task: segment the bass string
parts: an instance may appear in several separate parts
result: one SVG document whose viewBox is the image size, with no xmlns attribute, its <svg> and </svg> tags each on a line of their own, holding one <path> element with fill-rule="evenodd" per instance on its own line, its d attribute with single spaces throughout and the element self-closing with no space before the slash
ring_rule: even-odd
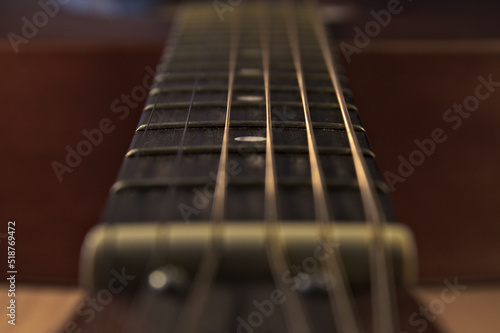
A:
<svg viewBox="0 0 500 333">
<path fill-rule="evenodd" d="M 170 177 L 174 179 L 179 175 L 183 153 L 183 149 L 192 109 L 198 85 L 202 67 L 206 60 L 206 53 L 203 42 L 207 43 L 207 39 L 208 29 L 200 29 L 205 32 L 200 34 L 198 43 L 198 56 L 195 75 L 185 122 L 173 165 L 173 170 Z M 145 274 L 142 278 L 140 285 L 139 296 L 135 298 L 132 304 L 132 308 L 145 314 L 154 312 L 155 299 L 156 293 L 149 284 L 149 276 Z M 160 206 L 160 216 L 164 222 L 169 220 L 168 212 L 169 214 L 170 202 L 173 204 L 173 199 L 176 194 L 176 188 L 175 184 L 170 184 L 165 191 L 164 197 Z M 194 7 L 188 7 L 184 6 L 179 12 L 179 19 L 185 27 L 189 21 L 195 21 L 190 15 L 193 11 Z M 159 251 L 154 249 L 148 259 L 147 267 L 153 268 L 155 267 L 160 268 L 161 263 L 157 262 Z M 156 234 L 160 234 L 160 230 L 162 223 L 158 223 Z M 157 249 L 162 245 L 157 242 L 153 248 Z M 150 116 L 146 129 L 149 127 L 152 117 Z M 157 96 L 158 97 L 162 91 L 158 91 Z M 154 107 L 152 113 L 156 110 Z M 133 326 L 127 325 L 128 328 Z"/>
<path fill-rule="evenodd" d="M 370 247 L 370 275 L 371 279 L 373 324 L 374 332 L 383 333 L 397 332 L 397 319 L 393 314 L 398 312 L 395 298 L 395 285 L 392 270 L 391 261 L 387 259 L 387 255 L 384 243 L 383 234 L 386 219 L 376 192 L 376 189 L 358 140 L 356 136 L 343 93 L 335 62 L 333 60 L 333 54 L 329 46 L 325 27 L 319 23 L 321 20 L 319 11 L 310 10 L 311 18 L 319 45 L 334 89 L 339 103 L 347 134 L 359 187 L 367 224 L 371 229 L 372 237 Z"/>
<path fill-rule="evenodd" d="M 141 281 L 135 296 L 129 306 L 127 318 L 124 328 L 126 332 L 135 332 L 136 327 L 134 325 L 136 318 L 134 314 L 138 313 L 145 314 L 151 313 L 154 309 L 157 293 L 153 291 L 149 283 L 149 277 L 147 274 L 141 277 Z M 178 9 L 178 15 L 172 33 L 178 35 L 173 38 L 169 38 L 170 44 L 167 58 L 172 57 L 177 49 L 180 39 L 180 35 L 184 33 L 188 23 L 191 19 L 191 15 L 192 11 L 187 7 L 183 7 Z M 192 104 L 198 83 L 199 73 L 202 61 L 202 56 L 199 52 L 198 69 L 195 75 L 191 97 L 191 101 L 186 118 L 186 125 L 184 128 L 179 149 L 177 152 L 174 164 L 174 172 L 177 173 L 179 168 L 178 166 L 181 157 L 183 144 L 191 111 Z M 138 145 L 140 148 L 150 126 L 156 110 L 156 106 L 161 93 L 161 80 L 156 81 L 159 90 L 155 97 L 152 109 L 142 136 L 139 140 Z M 146 267 L 152 268 L 158 266 L 156 260 L 158 251 L 153 250 L 147 261 Z M 169 194 L 172 194 L 172 185 L 168 186 L 165 192 L 164 199 L 160 208 L 162 212 L 167 201 Z M 137 156 L 138 161 L 135 165 L 135 173 L 140 169 L 140 164 L 145 162 Z M 158 223 L 158 229 L 162 226 Z M 159 244 L 155 244 L 156 249 Z"/>
<path fill-rule="evenodd" d="M 143 309 L 142 304 L 152 304 L 154 295 L 151 294 L 146 282 L 148 278 L 144 277 L 136 294 L 139 295 L 134 297 L 125 310 L 127 313 L 124 325 L 123 326 L 124 332 L 135 332 L 135 328 L 137 316 L 136 314 L 141 312 Z M 180 36 L 186 28 L 187 12 L 183 12 L 174 23 L 172 29 L 172 33 L 175 37 L 169 39 L 170 43 L 168 53 L 170 55 L 174 53 L 179 42 Z M 159 93 L 154 97 L 152 107 L 144 130 L 142 134 L 138 139 L 136 146 L 142 147 L 146 136 L 150 127 L 156 111 L 159 98 Z M 137 161 L 130 163 L 131 173 L 137 174 L 145 162 L 137 156 Z M 156 71 L 153 84 L 159 86 L 168 73 L 161 74 Z M 117 245 L 116 232 L 108 232 L 108 228 L 105 223 L 106 228 L 105 232 L 109 240 Z M 115 197 L 111 204 L 110 212 L 115 212 L 119 207 L 119 200 Z M 134 198 L 130 197 L 125 199 L 123 206 L 134 205 Z M 111 267 L 116 267 L 116 262 L 115 258 L 110 258 Z"/>
</svg>

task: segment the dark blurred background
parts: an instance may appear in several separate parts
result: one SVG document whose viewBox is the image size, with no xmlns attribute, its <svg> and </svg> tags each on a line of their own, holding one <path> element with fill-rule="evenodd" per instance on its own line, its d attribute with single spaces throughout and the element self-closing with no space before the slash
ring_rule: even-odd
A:
<svg viewBox="0 0 500 333">
<path fill-rule="evenodd" d="M 10 220 L 17 221 L 18 278 L 25 282 L 76 283 L 79 249 L 86 231 L 96 223 L 140 115 L 143 101 L 123 120 L 110 110 L 112 103 L 139 85 L 157 63 L 174 13 L 173 2 L 105 1 L 73 0 L 59 6 L 43 7 L 41 3 L 58 3 L 54 1 L 3 1 L 0 7 L 0 79 L 1 135 L 0 242 Z M 480 75 L 500 82 L 500 4 L 496 1 L 441 1 L 401 0 L 402 12 L 392 16 L 391 22 L 345 65 L 361 116 L 378 159 L 381 172 L 397 172 L 400 155 L 406 158 L 417 148 L 413 140 L 429 138 L 433 129 L 442 127 L 448 137 L 403 183 L 396 184 L 392 198 L 398 218 L 414 229 L 419 249 L 420 276 L 423 282 L 458 276 L 461 280 L 490 281 L 500 279 L 500 192 L 499 158 L 500 91 L 494 91 L 457 130 L 452 130 L 443 120 L 444 112 L 474 93 Z M 323 2 L 330 7 L 324 9 L 339 40 L 353 45 L 357 27 L 364 31 L 366 23 L 375 20 L 370 12 L 387 9 L 387 1 Z M 116 127 L 88 156 L 59 182 L 52 167 L 54 161 L 65 163 L 67 145 L 74 148 L 85 137 L 81 131 L 96 129 L 103 118 L 109 118 Z M 32 23 L 35 16 L 41 26 L 34 29 L 22 31 L 27 19 Z"/>
</svg>

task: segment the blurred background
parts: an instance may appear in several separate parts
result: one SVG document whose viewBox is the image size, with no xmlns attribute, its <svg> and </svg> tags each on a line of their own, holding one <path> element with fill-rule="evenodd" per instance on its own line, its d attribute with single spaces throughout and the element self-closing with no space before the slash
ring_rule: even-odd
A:
<svg viewBox="0 0 500 333">
<path fill-rule="evenodd" d="M 96 223 L 137 124 L 144 100 L 130 107 L 131 113 L 122 120 L 112 110 L 112 104 L 139 86 L 156 66 L 174 16 L 174 2 L 151 1 L 33 0 L 4 0 L 0 5 L 0 82 L 1 132 L 0 149 L 2 153 L 0 192 L 0 238 L 3 253 L 7 221 L 16 220 L 17 256 L 19 269 L 18 280 L 24 283 L 75 287 L 79 250 L 85 233 Z M 414 141 L 428 139 L 435 128 L 442 128 L 447 136 L 447 141 L 436 145 L 436 150 L 402 182 L 396 183 L 392 198 L 398 218 L 414 230 L 419 251 L 420 280 L 424 284 L 439 286 L 443 279 L 458 277 L 461 282 L 491 286 L 497 294 L 500 275 L 500 175 L 498 171 L 500 163 L 500 86 L 496 89 L 454 130 L 442 119 L 446 111 L 475 93 L 480 76 L 500 83 L 500 4 L 496 1 L 441 1 L 407 0 L 400 3 L 402 10 L 365 45 L 352 54 L 345 66 L 358 107 L 382 173 L 397 173 L 401 157 L 405 159 L 418 147 Z M 339 42 L 354 45 L 358 29 L 365 31 L 365 25 L 375 19 L 372 12 L 387 9 L 388 1 L 323 1 L 324 11 Z M 59 179 L 53 169 L 53 162 L 65 163 L 67 146 L 75 148 L 85 137 L 82 131 L 96 129 L 103 118 L 109 118 L 115 127 L 82 161 Z"/>
</svg>

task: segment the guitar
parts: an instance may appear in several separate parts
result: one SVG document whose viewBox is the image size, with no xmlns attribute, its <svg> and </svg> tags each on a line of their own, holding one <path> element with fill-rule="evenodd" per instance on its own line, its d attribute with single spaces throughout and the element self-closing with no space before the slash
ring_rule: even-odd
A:
<svg viewBox="0 0 500 333">
<path fill-rule="evenodd" d="M 416 307 L 403 288 L 416 281 L 416 252 L 411 230 L 396 222 L 391 210 L 386 186 L 382 181 L 345 77 L 317 8 L 311 4 L 284 1 L 280 4 L 238 3 L 238 10 L 225 12 L 214 4 L 191 4 L 179 6 L 176 23 L 171 33 L 140 121 L 116 182 L 112 188 L 102 221 L 86 237 L 81 256 L 81 283 L 93 293 L 88 300 L 92 306 L 78 309 L 76 319 L 66 325 L 65 331 L 98 332 L 235 332 L 242 333 L 265 332 L 418 332 L 409 318 Z"/>
</svg>

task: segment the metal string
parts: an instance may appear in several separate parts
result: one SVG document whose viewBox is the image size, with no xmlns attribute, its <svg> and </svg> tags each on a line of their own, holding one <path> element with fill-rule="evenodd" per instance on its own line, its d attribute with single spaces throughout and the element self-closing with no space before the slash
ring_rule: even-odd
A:
<svg viewBox="0 0 500 333">
<path fill-rule="evenodd" d="M 383 333 L 396 332 L 397 323 L 394 315 L 397 311 L 394 296 L 394 278 L 391 273 L 392 268 L 388 260 L 383 239 L 383 232 L 386 219 L 380 204 L 373 181 L 352 124 L 341 86 L 340 80 L 337 74 L 336 64 L 333 60 L 333 55 L 329 46 L 325 29 L 321 22 L 320 15 L 317 13 L 311 17 L 317 37 L 340 107 L 344 121 L 358 181 L 366 220 L 371 229 L 372 235 L 370 254 L 370 271 L 372 290 L 372 300 L 374 332 Z"/>
<path fill-rule="evenodd" d="M 295 68 L 303 107 L 308 140 L 308 146 L 311 170 L 311 176 L 316 219 L 320 229 L 320 237 L 325 241 L 330 238 L 335 229 L 335 223 L 330 220 L 330 214 L 327 202 L 327 189 L 325 180 L 320 162 L 312 124 L 308 101 L 300 51 L 300 44 L 298 34 L 296 11 L 291 1 L 283 1 L 282 6 Z M 343 333 L 361 332 L 354 309 L 354 304 L 348 283 L 345 278 L 343 263 L 338 251 L 335 251 L 325 262 L 323 269 L 326 285 L 331 307 L 332 313 L 334 317 L 338 332 Z"/>
<path fill-rule="evenodd" d="M 176 325 L 174 329 L 174 333 L 195 333 L 201 318 L 203 310 L 206 305 L 210 290 L 218 270 L 220 261 L 221 251 L 221 244 L 224 222 L 224 217 L 227 182 L 227 168 L 231 104 L 233 92 L 233 88 L 239 41 L 239 27 L 237 15 L 231 17 L 230 22 L 229 68 L 228 89 L 228 93 L 225 126 L 214 196 L 211 221 L 211 238 L 205 254 L 198 268 L 193 281 L 191 289 L 183 306 Z"/>
<path fill-rule="evenodd" d="M 148 284 L 148 275 L 145 275 L 142 279 L 140 286 L 140 297 L 135 298 L 130 307 L 134 313 L 138 309 L 143 313 L 147 313 L 154 304 L 154 299 L 155 293 Z M 182 149 L 189 119 L 198 81 L 201 64 L 202 61 L 199 58 L 197 72 L 194 80 L 192 94 L 185 125 L 174 164 L 174 171 L 173 178 L 177 174 L 180 166 L 180 162 L 182 155 Z M 169 46 L 169 55 L 174 54 L 180 39 L 179 37 L 181 33 L 186 27 L 187 23 L 192 15 L 192 11 L 187 7 L 180 7 L 183 9 L 178 11 L 179 18 L 176 22 L 178 36 L 174 40 L 174 44 Z M 146 135 L 156 110 L 156 105 L 161 93 L 158 91 L 154 99 L 153 107 L 151 111 L 141 139 L 137 145 L 140 146 Z M 167 200 L 167 198 L 174 195 L 175 191 L 175 186 L 170 186 L 165 193 L 165 196 L 160 209 L 163 214 Z M 151 257 L 148 258 L 148 263 L 147 267 L 154 267 L 156 258 L 156 253 L 152 253 Z M 135 331 L 133 325 L 125 325 L 126 331 Z M 140 169 L 141 159 L 137 156 L 136 171 Z M 133 316 L 128 316 L 127 322 L 133 323 Z M 161 226 L 162 225 L 158 224 L 158 233 Z M 199 52 L 200 56 L 201 59 L 201 51 Z M 161 83 L 161 80 L 156 82 Z"/>
<path fill-rule="evenodd" d="M 281 276 L 288 268 L 287 259 L 278 234 L 279 225 L 278 214 L 277 181 L 276 168 L 273 143 L 272 121 L 270 91 L 270 33 L 268 12 L 270 8 L 268 5 L 267 8 L 261 12 L 260 29 L 261 47 L 266 110 L 266 153 L 265 176 L 265 214 L 267 238 L 267 255 L 275 285 L 284 292 L 287 301 L 283 306 L 288 332 L 293 333 L 307 333 L 312 331 L 301 301 L 298 295 L 285 286 Z"/>
</svg>

